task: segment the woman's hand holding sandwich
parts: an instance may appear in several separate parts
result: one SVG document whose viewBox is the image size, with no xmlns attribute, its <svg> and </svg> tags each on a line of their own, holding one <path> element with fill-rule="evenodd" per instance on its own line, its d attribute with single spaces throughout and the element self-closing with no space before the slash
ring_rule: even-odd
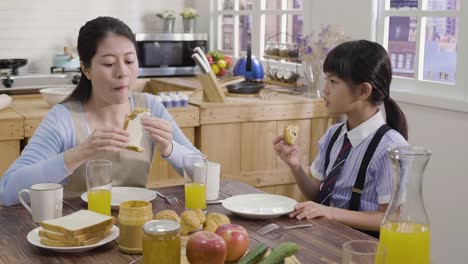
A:
<svg viewBox="0 0 468 264">
<path fill-rule="evenodd" d="M 156 148 L 160 153 L 164 157 L 168 157 L 172 152 L 173 147 L 172 143 L 173 137 L 173 131 L 171 123 L 164 119 L 153 117 L 146 117 L 142 120 L 142 124 L 144 128 L 150 135 L 154 143 Z"/>
<path fill-rule="evenodd" d="M 74 171 L 77 168 L 83 163 L 99 153 L 118 152 L 124 147 L 126 146 L 126 142 L 128 142 L 129 133 L 123 129 L 117 128 L 110 128 L 108 129 L 97 129 L 92 132 L 84 142 L 80 144 L 75 147 L 70 149 L 64 153 L 64 160 L 67 167 L 70 171 Z"/>
</svg>

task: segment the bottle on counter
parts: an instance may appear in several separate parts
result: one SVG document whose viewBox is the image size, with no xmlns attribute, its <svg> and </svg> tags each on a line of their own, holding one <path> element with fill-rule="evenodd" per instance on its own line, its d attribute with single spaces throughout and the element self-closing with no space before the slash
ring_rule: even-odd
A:
<svg viewBox="0 0 468 264">
<path fill-rule="evenodd" d="M 189 101 L 189 97 L 186 95 L 182 93 L 178 92 L 175 93 L 179 96 L 181 104 L 181 106 L 185 107 L 187 106 Z"/>
<path fill-rule="evenodd" d="M 165 94 L 161 93 L 159 95 L 161 96 L 162 100 L 162 104 L 167 108 L 172 107 L 172 101 L 171 97 Z"/>
<path fill-rule="evenodd" d="M 176 94 L 178 93 L 168 93 L 171 98 L 173 106 L 176 107 L 180 107 L 181 105 L 181 101 L 179 95 Z"/>
</svg>

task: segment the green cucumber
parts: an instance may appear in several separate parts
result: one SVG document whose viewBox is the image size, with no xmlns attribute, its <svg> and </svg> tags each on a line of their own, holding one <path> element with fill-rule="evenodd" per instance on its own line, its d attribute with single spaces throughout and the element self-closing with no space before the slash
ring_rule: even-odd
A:
<svg viewBox="0 0 468 264">
<path fill-rule="evenodd" d="M 250 250 L 248 254 L 247 254 L 238 261 L 237 264 L 255 264 L 261 260 L 267 252 L 268 248 L 264 243 L 260 243 L 251 250 Z"/>
<path fill-rule="evenodd" d="M 282 262 L 285 258 L 293 255 L 298 252 L 299 248 L 299 247 L 296 243 L 290 242 L 286 242 L 281 244 L 274 248 L 270 254 L 259 263 L 264 264 L 278 264 Z"/>
</svg>

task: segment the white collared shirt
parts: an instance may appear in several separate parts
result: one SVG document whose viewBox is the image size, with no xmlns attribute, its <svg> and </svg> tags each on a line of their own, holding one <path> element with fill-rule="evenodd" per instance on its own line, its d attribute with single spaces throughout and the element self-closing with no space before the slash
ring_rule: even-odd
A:
<svg viewBox="0 0 468 264">
<path fill-rule="evenodd" d="M 348 209 L 353 187 L 364 155 L 375 133 L 385 122 L 382 113 L 379 111 L 370 118 L 349 132 L 346 125 L 344 125 L 330 153 L 330 160 L 328 168 L 324 169 L 325 157 L 328 146 L 332 136 L 341 124 L 336 124 L 330 127 L 319 142 L 319 152 L 316 158 L 310 167 L 312 175 L 319 180 L 322 181 L 332 168 L 335 161 L 342 146 L 344 137 L 346 132 L 351 143 L 352 147 L 339 176 L 336 181 L 332 196 L 331 205 L 336 207 Z M 394 130 L 389 130 L 382 138 L 369 164 L 363 191 L 361 198 L 361 211 L 373 211 L 377 210 L 379 204 L 385 204 L 389 203 L 393 188 L 391 163 L 387 155 L 387 148 L 408 144 L 401 134 Z"/>
</svg>

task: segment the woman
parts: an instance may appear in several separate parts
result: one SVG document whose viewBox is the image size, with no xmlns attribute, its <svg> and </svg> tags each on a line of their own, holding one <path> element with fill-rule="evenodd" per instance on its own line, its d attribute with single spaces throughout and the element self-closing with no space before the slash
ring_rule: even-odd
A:
<svg viewBox="0 0 468 264">
<path fill-rule="evenodd" d="M 330 51 L 325 60 L 323 67 L 327 80 L 324 91 L 327 110 L 333 115 L 346 115 L 346 122 L 331 126 L 319 142 L 319 152 L 310 169 L 313 178 L 309 177 L 306 169 L 302 167 L 299 146 L 288 146 L 280 135 L 273 143 L 276 153 L 291 169 L 302 192 L 310 201 L 297 204 L 294 211 L 290 216 L 299 219 L 308 219 L 323 217 L 335 220 L 355 228 L 368 231 L 378 231 L 392 193 L 392 171 L 390 161 L 387 156 L 387 148 L 394 146 L 405 145 L 408 133 L 405 115 L 394 100 L 390 97 L 390 85 L 392 77 L 392 70 L 388 55 L 384 48 L 377 43 L 364 40 L 343 43 Z M 385 106 L 386 121 L 380 111 L 380 104 Z M 368 232 L 377 237 L 378 233 Z"/>
<path fill-rule="evenodd" d="M 98 159 L 112 160 L 113 169 L 113 185 L 145 187 L 154 150 L 158 152 L 165 159 L 181 174 L 182 168 L 182 156 L 188 153 L 199 153 L 183 134 L 167 111 L 153 96 L 148 94 L 130 93 L 129 89 L 136 80 L 138 72 L 138 61 L 134 35 L 130 28 L 120 20 L 109 17 L 99 17 L 86 23 L 79 31 L 78 42 L 78 51 L 81 61 L 82 76 L 77 87 L 65 102 L 53 107 L 42 122 L 20 156 L 5 173 L 0 182 L 0 203 L 6 206 L 18 203 L 18 192 L 34 184 L 44 182 L 54 182 L 63 183 L 66 197 L 76 196 L 86 191 L 86 178 L 85 164 L 87 160 Z M 153 116 L 141 120 L 146 133 L 141 143 L 144 151 L 139 153 L 124 148 L 130 136 L 123 128 L 126 116 L 136 108 L 148 108 Z"/>
</svg>

